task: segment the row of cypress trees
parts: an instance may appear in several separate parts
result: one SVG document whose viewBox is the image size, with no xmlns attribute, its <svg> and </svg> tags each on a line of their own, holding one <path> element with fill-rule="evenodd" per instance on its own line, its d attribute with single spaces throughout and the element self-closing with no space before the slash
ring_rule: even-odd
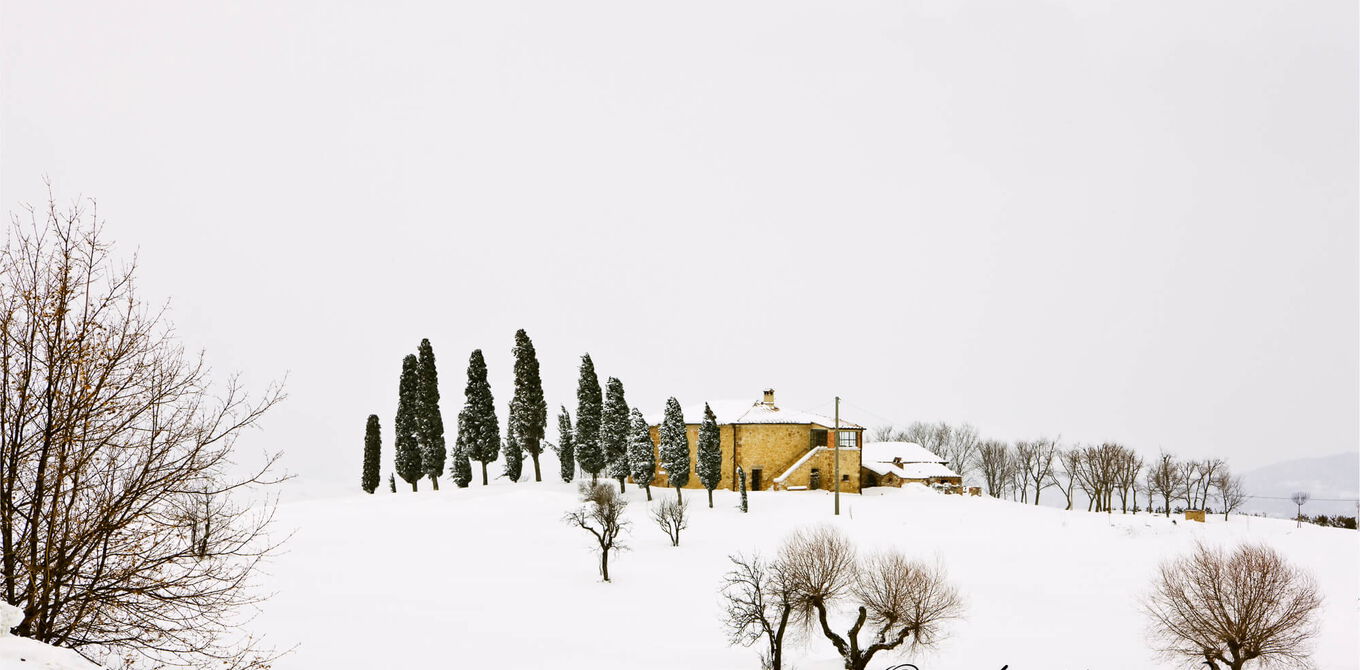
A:
<svg viewBox="0 0 1360 670">
<path fill-rule="evenodd" d="M 510 403 L 505 441 L 502 441 L 482 350 L 473 350 L 468 364 L 464 406 L 459 414 L 453 454 L 446 454 L 435 357 L 428 339 L 422 339 L 417 352 L 403 358 L 395 423 L 395 472 L 416 491 L 421 478 L 428 477 L 436 491 L 448 457 L 452 479 L 459 488 L 468 486 L 473 478 L 471 461 L 480 462 L 483 486 L 489 483 L 488 466 L 504 452 L 504 476 L 516 482 L 521 478 L 525 451 L 531 456 L 535 481 L 542 481 L 539 458 L 543 449 L 547 417 L 539 365 L 532 341 L 523 329 L 516 332 L 514 351 L 514 395 Z M 659 448 L 654 451 L 648 425 L 639 409 L 628 406 L 623 383 L 610 376 L 602 389 L 590 354 L 584 354 L 580 363 L 575 424 L 565 405 L 558 414 L 560 476 L 565 483 L 573 481 L 578 467 L 595 481 L 602 475 L 616 480 L 623 492 L 628 477 L 645 490 L 649 501 L 658 466 L 656 455 L 678 497 L 689 482 L 691 467 L 689 442 L 682 410 L 674 397 L 668 399 L 659 432 Z M 722 458 L 717 418 L 705 404 L 693 470 L 708 493 L 708 503 L 712 508 L 712 492 L 720 482 Z M 362 488 L 372 494 L 379 484 L 381 440 L 378 415 L 369 415 L 365 432 Z"/>
<path fill-rule="evenodd" d="M 446 449 L 435 358 L 429 339 L 422 339 L 416 354 L 408 354 L 403 360 L 398 392 L 398 406 L 394 423 L 394 472 L 416 490 L 421 479 L 428 477 L 435 491 L 449 459 L 450 476 L 458 487 L 467 487 L 473 479 L 471 460 L 481 463 L 482 484 L 487 484 L 489 479 L 487 468 L 502 453 L 502 442 L 484 357 L 480 349 L 473 351 L 469 358 L 464 406 L 459 413 L 455 445 L 451 455 Z M 523 454 L 528 451 L 533 462 L 535 481 L 541 481 L 539 462 L 546 425 L 546 410 L 536 352 L 526 332 L 521 328 L 515 335 L 515 392 L 509 407 L 506 438 L 504 442 L 505 476 L 516 482 L 522 477 Z M 381 440 L 378 415 L 369 415 L 366 426 L 361 487 L 372 494 L 380 482 Z"/>
</svg>

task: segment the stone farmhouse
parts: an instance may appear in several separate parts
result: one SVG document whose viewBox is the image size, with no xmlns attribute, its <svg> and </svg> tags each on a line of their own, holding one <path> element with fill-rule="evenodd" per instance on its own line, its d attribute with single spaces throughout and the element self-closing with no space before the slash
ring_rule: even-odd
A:
<svg viewBox="0 0 1360 670">
<path fill-rule="evenodd" d="M 841 419 L 838 432 L 833 417 L 779 407 L 775 404 L 774 390 L 764 390 L 762 400 L 752 404 L 738 403 L 733 406 L 711 406 L 719 423 L 720 444 L 723 458 L 719 488 L 737 490 L 739 486 L 735 473 L 738 465 L 746 472 L 748 490 L 783 490 L 834 489 L 835 458 L 840 460 L 841 492 L 859 493 L 861 485 L 861 450 L 864 426 Z M 696 462 L 698 430 L 703 418 L 703 405 L 684 410 L 692 464 Z M 657 453 L 658 469 L 653 487 L 664 488 L 670 484 Z M 686 488 L 703 488 L 692 470 Z M 652 425 L 650 431 L 654 446 L 659 444 L 659 425 Z M 835 449 L 837 439 L 841 448 Z"/>
<path fill-rule="evenodd" d="M 918 444 L 910 442 L 877 442 L 862 445 L 862 476 L 863 486 L 879 486 L 900 487 L 904 484 L 922 484 L 942 489 L 948 492 L 962 492 L 962 477 L 947 466 L 947 461 Z"/>
</svg>

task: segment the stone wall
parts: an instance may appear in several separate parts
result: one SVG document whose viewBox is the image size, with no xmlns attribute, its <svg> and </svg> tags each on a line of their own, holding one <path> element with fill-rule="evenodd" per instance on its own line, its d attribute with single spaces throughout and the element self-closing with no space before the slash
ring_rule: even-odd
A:
<svg viewBox="0 0 1360 670">
<path fill-rule="evenodd" d="M 773 488 L 774 480 L 805 455 L 813 446 L 811 442 L 814 429 L 827 430 L 826 446 L 830 446 L 835 432 L 814 424 L 726 424 L 719 427 L 721 449 L 723 456 L 720 481 L 717 488 L 737 491 L 735 469 L 738 464 L 746 471 L 748 488 L 752 490 Z M 842 474 L 849 474 L 853 488 L 843 484 L 842 491 L 859 492 L 860 453 L 858 449 L 846 449 L 844 454 L 853 454 L 853 465 L 847 460 L 850 456 L 842 455 Z M 689 480 L 685 488 L 703 488 L 693 468 L 697 458 L 698 423 L 686 425 L 691 456 Z M 658 473 L 652 486 L 662 488 L 669 487 L 669 480 L 663 469 L 659 451 L 659 426 L 651 426 L 650 431 L 653 442 L 657 447 Z M 828 489 L 831 482 L 830 466 L 821 470 Z M 863 429 L 856 429 L 856 443 L 861 446 L 863 439 Z M 834 465 L 830 457 L 825 456 L 826 466 Z"/>
</svg>

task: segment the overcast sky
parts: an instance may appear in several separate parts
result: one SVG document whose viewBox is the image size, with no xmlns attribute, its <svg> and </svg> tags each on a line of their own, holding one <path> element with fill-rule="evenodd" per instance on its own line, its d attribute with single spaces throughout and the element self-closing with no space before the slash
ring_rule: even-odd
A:
<svg viewBox="0 0 1360 670">
<path fill-rule="evenodd" d="M 1354 0 L 809 2 L 802 0 L 394 2 L 3 2 L 0 6 L 0 206 L 42 202 L 47 174 L 62 199 L 93 196 L 121 252 L 140 252 L 142 291 L 152 301 L 170 299 L 182 339 L 206 350 L 220 375 L 239 369 L 254 386 L 288 375 L 289 397 L 242 446 L 285 449 L 289 468 L 316 480 L 357 487 L 364 417 L 377 412 L 390 432 L 401 358 L 428 336 L 440 362 L 445 419 L 452 433 L 470 350 L 485 349 L 499 408 L 509 402 L 512 333 L 523 326 L 537 343 L 550 405 L 573 404 L 578 355 L 589 350 L 602 376 L 620 376 L 633 403 L 652 413 L 672 394 L 685 403 L 749 397 L 772 385 L 782 405 L 827 412 L 839 393 L 851 421 L 969 420 L 987 437 L 1121 441 L 1141 450 L 1226 458 L 1242 468 L 1357 449 L 1360 400 L 1360 237 L 1357 233 L 1357 4 Z"/>
</svg>

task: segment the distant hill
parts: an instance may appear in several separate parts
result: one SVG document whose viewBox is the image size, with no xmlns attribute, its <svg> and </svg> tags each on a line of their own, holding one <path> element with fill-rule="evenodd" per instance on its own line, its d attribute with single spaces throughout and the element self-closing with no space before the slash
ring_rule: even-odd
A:
<svg viewBox="0 0 1360 670">
<path fill-rule="evenodd" d="M 1243 511 L 1247 513 L 1262 513 L 1272 516 L 1291 518 L 1295 513 L 1295 506 L 1287 499 L 1295 491 L 1309 492 L 1314 500 L 1305 505 L 1304 512 L 1310 515 L 1325 514 L 1332 515 L 1341 514 L 1352 516 L 1356 514 L 1356 504 L 1352 502 L 1333 502 L 1316 499 L 1342 499 L 1353 500 L 1360 497 L 1360 452 L 1350 452 L 1330 456 L 1289 460 L 1246 472 L 1242 476 L 1251 495 L 1260 497 L 1248 499 Z"/>
</svg>

